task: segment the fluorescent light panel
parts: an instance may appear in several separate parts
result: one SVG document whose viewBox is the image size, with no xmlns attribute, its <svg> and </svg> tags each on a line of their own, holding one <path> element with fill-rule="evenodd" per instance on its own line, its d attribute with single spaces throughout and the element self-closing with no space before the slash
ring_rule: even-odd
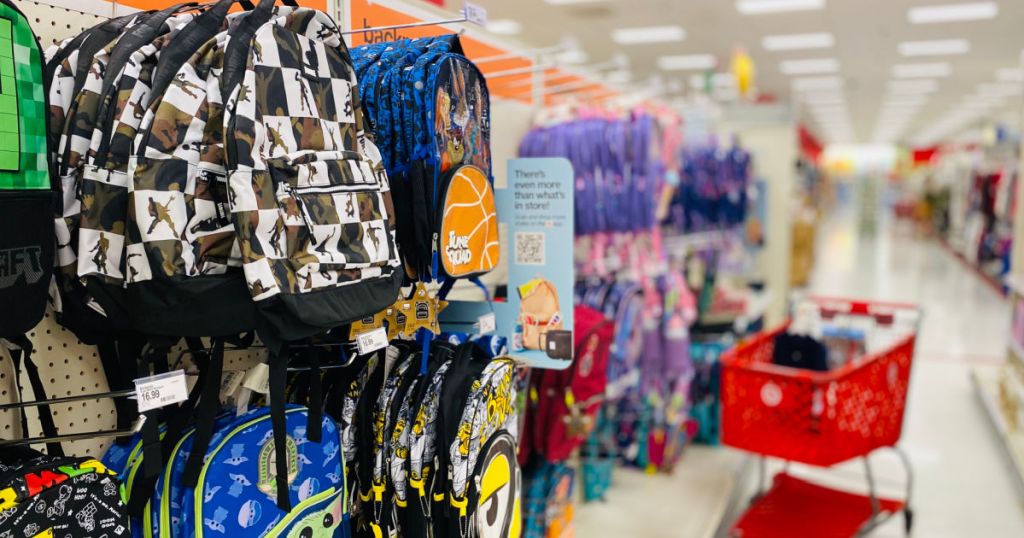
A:
<svg viewBox="0 0 1024 538">
<path fill-rule="evenodd" d="M 616 43 L 624 45 L 675 42 L 683 41 L 686 36 L 685 30 L 679 26 L 671 25 L 673 26 L 658 26 L 626 28 L 613 29 L 612 38 Z"/>
<path fill-rule="evenodd" d="M 812 33 L 768 36 L 764 37 L 762 41 L 762 45 L 766 50 L 773 51 L 812 49 L 830 48 L 834 45 L 835 40 L 831 33 L 823 32 L 818 33 Z"/>
<path fill-rule="evenodd" d="M 522 24 L 513 19 L 494 19 L 487 22 L 486 28 L 489 32 L 500 35 L 515 35 L 520 33 L 522 29 Z"/>
<path fill-rule="evenodd" d="M 999 6 L 994 2 L 978 2 L 972 3 L 951 4 L 915 7 L 908 10 L 908 20 L 914 24 L 922 24 L 952 22 L 969 21 L 991 19 L 997 17 L 999 12 Z"/>
<path fill-rule="evenodd" d="M 934 62 L 932 63 L 900 64 L 893 66 L 893 76 L 897 78 L 924 78 L 947 77 L 951 74 L 952 70 L 950 63 L 940 62 Z"/>
<path fill-rule="evenodd" d="M 824 8 L 826 3 L 825 0 L 736 0 L 736 8 L 741 14 L 750 15 L 811 10 L 819 10 Z"/>
<path fill-rule="evenodd" d="M 1024 82 L 1024 70 L 1017 68 L 1008 68 L 1004 69 L 998 69 L 996 76 L 997 80 L 1001 82 Z"/>
<path fill-rule="evenodd" d="M 1024 91 L 1024 87 L 1015 83 L 987 83 L 978 86 L 978 93 L 983 96 L 1008 97 L 1021 95 Z"/>
<path fill-rule="evenodd" d="M 801 100 L 810 105 L 834 104 L 843 103 L 845 102 L 845 96 L 839 92 L 820 92 L 816 93 L 809 93 L 802 96 Z"/>
<path fill-rule="evenodd" d="M 799 92 L 804 91 L 832 90 L 842 88 L 844 83 L 842 78 L 837 76 L 827 76 L 825 77 L 808 77 L 796 78 L 792 80 L 792 86 L 794 90 Z"/>
<path fill-rule="evenodd" d="M 942 40 L 916 41 L 901 42 L 898 46 L 900 54 L 904 56 L 921 56 L 944 55 L 964 54 L 970 51 L 970 43 L 965 39 L 946 39 Z"/>
<path fill-rule="evenodd" d="M 833 58 L 824 58 L 821 59 L 787 60 L 780 63 L 780 70 L 783 74 L 788 75 L 827 74 L 839 72 L 839 61 Z"/>
<path fill-rule="evenodd" d="M 657 64 L 660 69 L 665 70 L 705 70 L 712 69 L 717 65 L 717 61 L 714 55 L 708 54 L 695 54 L 693 55 L 680 55 L 662 56 L 657 59 Z"/>
<path fill-rule="evenodd" d="M 913 80 L 898 80 L 890 81 L 888 85 L 888 90 L 891 95 L 903 95 L 914 94 L 931 93 L 938 90 L 938 85 L 936 81 L 931 79 L 915 79 Z"/>
</svg>

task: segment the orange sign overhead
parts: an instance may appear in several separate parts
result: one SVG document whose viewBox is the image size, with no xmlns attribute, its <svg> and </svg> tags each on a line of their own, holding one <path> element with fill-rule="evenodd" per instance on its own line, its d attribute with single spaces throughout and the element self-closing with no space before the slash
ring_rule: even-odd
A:
<svg viewBox="0 0 1024 538">
<path fill-rule="evenodd" d="M 533 61 L 524 57 L 517 57 L 488 60 L 492 57 L 506 56 L 509 52 L 468 36 L 462 36 L 461 41 L 466 56 L 475 61 L 488 80 L 488 87 L 492 97 L 501 97 L 510 99 L 529 100 L 531 95 L 530 86 L 531 74 L 517 72 L 533 67 Z M 420 18 L 365 0 L 352 0 L 350 8 L 352 29 L 384 27 L 421 22 Z M 415 38 L 450 33 L 454 33 L 451 27 L 438 25 L 365 32 L 352 34 L 351 45 L 356 46 L 405 38 Z M 512 74 L 503 74 L 511 70 Z"/>
</svg>

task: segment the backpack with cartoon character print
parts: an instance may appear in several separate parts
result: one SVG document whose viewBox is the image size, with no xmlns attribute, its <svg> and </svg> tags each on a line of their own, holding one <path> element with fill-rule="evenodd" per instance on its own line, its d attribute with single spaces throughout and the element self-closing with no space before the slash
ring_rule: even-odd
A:
<svg viewBox="0 0 1024 538">
<path fill-rule="evenodd" d="M 251 296 L 256 303 L 261 337 L 288 341 L 306 338 L 382 310 L 395 301 L 402 278 L 394 233 L 396 219 L 387 178 L 376 146 L 367 138 L 354 69 L 337 25 L 325 12 L 301 8 L 273 17 L 246 40 L 245 67 L 236 74 L 230 61 L 222 76 L 225 95 L 224 130 L 234 134 L 225 140 L 230 210 L 241 253 L 240 259 Z"/>
<path fill-rule="evenodd" d="M 446 497 L 443 517 L 436 517 L 434 521 L 434 535 L 456 538 L 518 537 L 521 532 L 521 478 L 517 455 L 518 416 L 516 411 L 515 364 L 512 359 L 500 357 L 488 360 L 479 375 L 460 387 L 465 396 L 464 405 L 443 412 L 446 418 L 439 444 L 447 456 L 442 464 L 445 474 L 440 491 Z M 455 411 L 456 420 L 447 420 L 454 414 L 449 411 Z M 475 344 L 469 343 L 474 349 L 479 349 Z"/>
<path fill-rule="evenodd" d="M 285 448 L 288 489 L 292 509 L 286 512 L 277 506 L 277 483 L 276 444 L 270 408 L 260 407 L 239 416 L 218 431 L 211 441 L 196 488 L 180 488 L 177 493 L 161 498 L 161 504 L 181 507 L 175 515 L 179 516 L 178 528 L 184 535 L 204 537 L 229 535 L 276 538 L 313 537 L 348 538 L 349 528 L 344 469 L 339 430 L 333 420 L 325 416 L 321 422 L 322 439 L 318 442 L 311 440 L 307 430 L 309 422 L 307 407 L 288 405 L 285 414 Z M 175 459 L 188 459 L 179 452 Z"/>
<path fill-rule="evenodd" d="M 0 453 L 0 535 L 5 536 L 43 536 L 107 536 L 111 538 L 127 538 L 130 534 L 127 509 L 122 499 L 120 485 L 115 472 L 108 470 L 101 462 L 87 458 L 71 458 L 48 456 L 27 448 L 1 448 Z"/>
</svg>

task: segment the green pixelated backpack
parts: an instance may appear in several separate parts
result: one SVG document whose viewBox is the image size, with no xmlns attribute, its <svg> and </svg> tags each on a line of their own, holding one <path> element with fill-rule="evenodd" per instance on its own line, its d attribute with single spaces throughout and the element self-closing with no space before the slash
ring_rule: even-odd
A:
<svg viewBox="0 0 1024 538">
<path fill-rule="evenodd" d="M 51 209 L 54 201 L 48 157 L 47 110 L 44 82 L 42 52 L 26 17 L 9 0 L 0 0 L 0 300 L 3 304 L 19 306 L 0 310 L 0 337 L 18 337 L 30 330 L 43 316 L 52 272 L 54 251 L 54 234 Z"/>
</svg>

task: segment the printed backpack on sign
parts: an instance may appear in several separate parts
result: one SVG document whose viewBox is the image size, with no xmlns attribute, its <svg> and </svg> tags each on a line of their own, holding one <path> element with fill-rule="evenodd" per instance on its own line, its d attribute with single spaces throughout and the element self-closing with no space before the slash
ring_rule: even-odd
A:
<svg viewBox="0 0 1024 538">
<path fill-rule="evenodd" d="M 354 71 L 336 24 L 324 13 L 307 9 L 298 9 L 260 26 L 253 37 L 241 82 L 233 89 L 225 115 L 225 132 L 235 133 L 226 143 L 230 205 L 238 237 L 247 284 L 264 323 L 282 340 L 300 339 L 380 311 L 395 301 L 402 278 L 394 234 L 395 214 L 378 149 L 366 138 Z"/>
<path fill-rule="evenodd" d="M 526 349 L 541 350 L 545 349 L 546 333 L 552 330 L 560 330 L 562 326 L 562 319 L 558 291 L 550 281 L 542 278 L 536 278 L 518 288 L 520 295 L 520 309 L 519 322 L 522 326 L 522 344 Z"/>
<path fill-rule="evenodd" d="M 4 74 L 0 84 L 0 113 L 4 114 L 4 121 L 0 122 L 0 244 L 0 300 L 6 305 L 17 305 L 17 308 L 4 308 L 0 314 L 0 337 L 20 336 L 29 331 L 43 316 L 52 273 L 54 254 L 54 232 L 49 220 L 54 199 L 49 162 L 47 115 L 43 73 L 43 56 L 27 19 L 13 4 L 6 0 L 0 3 L 0 68 Z"/>
</svg>

